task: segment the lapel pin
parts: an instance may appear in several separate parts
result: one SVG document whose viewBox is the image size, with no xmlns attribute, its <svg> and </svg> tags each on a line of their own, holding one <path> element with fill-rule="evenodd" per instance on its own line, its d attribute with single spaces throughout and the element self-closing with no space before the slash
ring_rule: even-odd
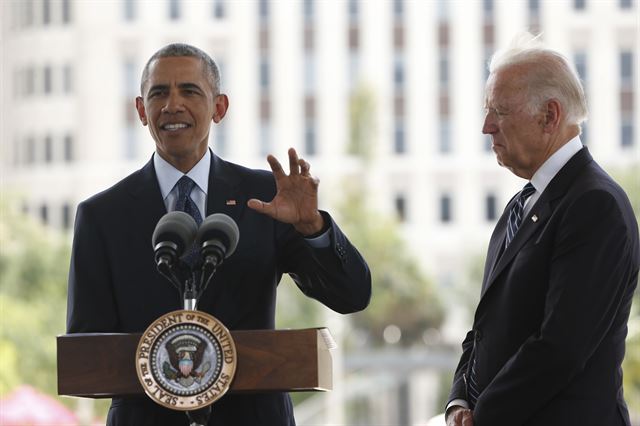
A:
<svg viewBox="0 0 640 426">
<path fill-rule="evenodd" d="M 235 199 L 228 199 L 230 200 L 226 200 L 226 205 L 229 206 L 235 206 L 237 203 Z"/>
<path fill-rule="evenodd" d="M 534 214 L 531 218 L 531 219 L 534 223 L 538 221 L 538 216 Z"/>
</svg>

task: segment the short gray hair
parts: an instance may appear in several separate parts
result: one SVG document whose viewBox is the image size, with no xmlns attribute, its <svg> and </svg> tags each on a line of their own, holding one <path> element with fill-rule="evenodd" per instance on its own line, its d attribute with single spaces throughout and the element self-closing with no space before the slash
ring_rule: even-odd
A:
<svg viewBox="0 0 640 426">
<path fill-rule="evenodd" d="M 489 65 L 489 72 L 493 73 L 505 67 L 515 65 L 525 65 L 532 71 L 527 73 L 526 79 L 528 85 L 527 102 L 531 113 L 537 112 L 544 103 L 551 99 L 557 99 L 566 110 L 566 123 L 580 125 L 588 117 L 588 111 L 584 89 L 575 70 L 565 56 L 554 50 L 545 47 L 539 40 L 540 35 L 534 37 L 531 33 L 523 33 L 516 36 L 509 47 L 494 54 Z"/>
<path fill-rule="evenodd" d="M 145 65 L 142 75 L 140 90 L 143 95 L 144 87 L 149 78 L 149 69 L 152 63 L 159 58 L 172 57 L 194 57 L 200 59 L 204 65 L 206 74 L 214 94 L 218 94 L 220 89 L 220 74 L 218 66 L 212 58 L 204 51 L 196 47 L 183 43 L 173 43 L 165 46 L 152 55 Z"/>
</svg>

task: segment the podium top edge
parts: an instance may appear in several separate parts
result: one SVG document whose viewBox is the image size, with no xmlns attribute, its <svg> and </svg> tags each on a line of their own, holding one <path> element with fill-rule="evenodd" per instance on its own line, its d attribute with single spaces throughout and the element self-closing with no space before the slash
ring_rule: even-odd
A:
<svg viewBox="0 0 640 426">
<path fill-rule="evenodd" d="M 283 329 L 267 329 L 229 330 L 232 334 L 236 333 L 249 332 L 253 333 L 260 332 L 270 333 L 275 332 L 297 332 L 314 331 L 320 333 L 324 336 L 328 335 L 330 338 L 331 334 L 327 327 L 310 327 L 312 328 L 294 329 L 289 328 Z M 125 333 L 107 332 L 96 332 L 76 333 L 60 334 L 56 336 L 56 338 L 79 337 L 104 336 L 122 336 L 139 335 L 143 333 L 142 331 L 138 332 Z"/>
</svg>

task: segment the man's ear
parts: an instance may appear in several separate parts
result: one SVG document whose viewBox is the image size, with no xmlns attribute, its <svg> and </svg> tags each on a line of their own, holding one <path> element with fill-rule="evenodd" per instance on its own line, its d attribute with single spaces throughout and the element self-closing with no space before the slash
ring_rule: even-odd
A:
<svg viewBox="0 0 640 426">
<path fill-rule="evenodd" d="M 552 99 L 546 102 L 545 107 L 543 111 L 544 115 L 542 124 L 545 132 L 550 133 L 554 131 L 559 127 L 561 119 L 561 115 L 563 115 L 563 110 L 561 105 L 558 100 Z"/>
<path fill-rule="evenodd" d="M 229 106 L 229 101 L 227 95 L 223 94 L 220 94 L 215 97 L 214 102 L 214 114 L 212 118 L 215 123 L 219 123 L 225 116 Z"/>
<path fill-rule="evenodd" d="M 142 97 L 138 96 L 135 100 L 135 106 L 137 110 L 139 118 L 141 122 L 144 126 L 147 126 L 148 122 L 145 109 L 144 104 Z"/>
</svg>

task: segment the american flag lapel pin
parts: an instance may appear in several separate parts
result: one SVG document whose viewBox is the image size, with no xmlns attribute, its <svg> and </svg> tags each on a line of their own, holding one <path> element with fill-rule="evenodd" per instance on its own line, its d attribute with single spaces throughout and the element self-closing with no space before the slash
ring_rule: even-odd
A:
<svg viewBox="0 0 640 426">
<path fill-rule="evenodd" d="M 226 201 L 226 205 L 229 206 L 235 206 L 237 203 L 235 199 L 229 199 L 227 200 Z"/>
<path fill-rule="evenodd" d="M 535 213 L 531 218 L 531 219 L 534 223 L 538 221 L 538 217 Z"/>
</svg>

